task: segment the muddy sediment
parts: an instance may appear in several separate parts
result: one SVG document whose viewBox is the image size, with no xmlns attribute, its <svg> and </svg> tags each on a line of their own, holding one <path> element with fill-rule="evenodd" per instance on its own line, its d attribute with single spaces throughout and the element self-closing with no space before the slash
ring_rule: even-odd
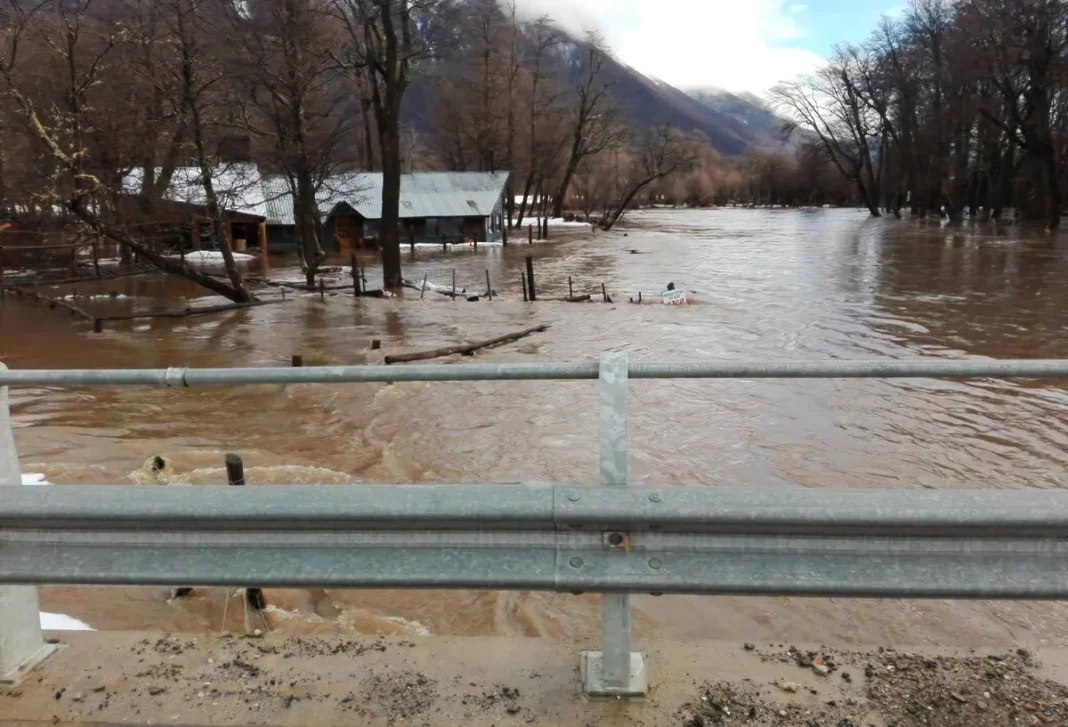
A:
<svg viewBox="0 0 1068 727">
<path fill-rule="evenodd" d="M 274 633 L 258 637 L 87 632 L 57 634 L 64 647 L 13 687 L 0 691 L 0 725 L 45 724 L 318 725 L 354 724 L 369 725 L 633 725 L 685 727 L 1001 727 L 1005 725 L 1063 725 L 1068 719 L 1068 653 L 1055 648 L 1037 651 L 839 650 L 823 646 L 663 641 L 638 645 L 646 655 L 650 689 L 645 699 L 592 699 L 584 695 L 577 671 L 580 647 L 545 639 L 507 638 L 297 637 Z"/>
</svg>

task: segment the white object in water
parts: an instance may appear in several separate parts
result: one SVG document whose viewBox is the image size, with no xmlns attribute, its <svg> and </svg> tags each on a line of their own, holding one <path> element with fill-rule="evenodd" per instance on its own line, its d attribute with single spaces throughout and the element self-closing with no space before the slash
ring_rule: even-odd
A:
<svg viewBox="0 0 1068 727">
<path fill-rule="evenodd" d="M 662 296 L 662 301 L 664 305 L 681 305 L 687 303 L 686 291 L 678 289 L 663 291 Z"/>
</svg>

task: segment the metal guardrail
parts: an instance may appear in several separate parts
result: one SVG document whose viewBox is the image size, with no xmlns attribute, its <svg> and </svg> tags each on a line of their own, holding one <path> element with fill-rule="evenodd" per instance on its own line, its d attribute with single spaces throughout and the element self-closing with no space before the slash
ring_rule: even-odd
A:
<svg viewBox="0 0 1068 727">
<path fill-rule="evenodd" d="M 586 652 L 582 664 L 586 689 L 593 694 L 642 694 L 646 686 L 643 657 L 630 649 L 629 593 L 751 594 L 1048 599 L 1068 598 L 1068 492 L 704 488 L 700 487 L 627 487 L 626 397 L 628 378 L 1022 377 L 1068 379 L 1068 361 L 1018 361 L 629 364 L 625 354 L 606 354 L 598 364 L 443 365 L 249 369 L 173 369 L 136 371 L 0 371 L 0 483 L 18 484 L 17 468 L 2 387 L 107 385 L 192 386 L 256 384 L 600 378 L 600 487 L 514 485 L 288 486 L 245 490 L 221 487 L 174 488 L 98 487 L 13 488 L 0 495 L 0 585 L 0 608 L 37 608 L 31 584 L 173 584 L 354 587 L 488 588 L 602 593 L 602 652 Z M 0 618 L 0 677 L 16 656 L 28 660 L 26 644 L 16 654 Z"/>
</svg>

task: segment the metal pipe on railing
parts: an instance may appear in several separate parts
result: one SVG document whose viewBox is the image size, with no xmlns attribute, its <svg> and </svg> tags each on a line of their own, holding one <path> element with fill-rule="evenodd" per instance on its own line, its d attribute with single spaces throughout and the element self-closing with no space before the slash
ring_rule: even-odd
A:
<svg viewBox="0 0 1068 727">
<path fill-rule="evenodd" d="M 337 366 L 293 368 L 253 368 L 199 369 L 195 368 L 95 370 L 10 370 L 0 372 L 0 386 L 87 386 L 106 385 L 179 387 L 319 383 L 374 383 L 421 381 L 588 380 L 598 379 L 598 363 L 574 363 L 506 364 L 433 364 L 402 366 Z M 1068 360 L 1036 360 L 903 361 L 759 362 L 730 361 L 669 364 L 632 363 L 629 370 L 630 379 L 684 379 L 883 378 L 1068 378 Z"/>
<path fill-rule="evenodd" d="M 1068 378 L 1068 359 L 1043 360 L 922 360 L 867 361 L 861 360 L 773 362 L 737 361 L 719 361 L 669 364 L 639 363 L 631 364 L 630 377 L 638 379 L 695 378 L 744 379 L 795 378 Z"/>
</svg>

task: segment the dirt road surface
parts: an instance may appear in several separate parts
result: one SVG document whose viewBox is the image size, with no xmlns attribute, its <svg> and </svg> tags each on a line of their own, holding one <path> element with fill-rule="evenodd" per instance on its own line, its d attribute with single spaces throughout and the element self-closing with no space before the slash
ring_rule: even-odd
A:
<svg viewBox="0 0 1068 727">
<path fill-rule="evenodd" d="M 580 646 L 537 638 L 475 637 L 403 638 L 343 635 L 325 636 L 266 635 L 262 637 L 118 632 L 55 632 L 63 648 L 13 687 L 0 691 L 0 726 L 131 724 L 210 725 L 528 725 L 674 725 L 680 727 L 731 725 L 794 727 L 880 727 L 1032 725 L 1068 725 L 1068 653 L 1062 650 L 957 652 L 875 650 L 851 652 L 805 645 L 710 642 L 658 642 L 638 645 L 646 654 L 650 683 L 649 697 L 639 700 L 591 699 L 583 695 L 577 669 Z"/>
</svg>

